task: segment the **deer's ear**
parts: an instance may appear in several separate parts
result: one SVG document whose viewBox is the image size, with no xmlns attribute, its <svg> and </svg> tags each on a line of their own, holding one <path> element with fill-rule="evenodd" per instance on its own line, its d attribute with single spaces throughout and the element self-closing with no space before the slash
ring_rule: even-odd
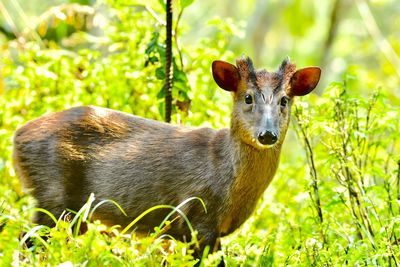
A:
<svg viewBox="0 0 400 267">
<path fill-rule="evenodd" d="M 229 91 L 236 92 L 239 82 L 239 73 L 237 67 L 229 63 L 222 61 L 217 60 L 212 63 L 212 71 L 213 77 L 218 86 L 225 90 Z"/>
<path fill-rule="evenodd" d="M 306 95 L 312 91 L 317 85 L 319 81 L 321 73 L 321 69 L 318 67 L 308 67 L 296 71 L 292 77 L 290 82 L 291 86 L 290 90 L 287 95 L 294 96 L 302 96 Z"/>
</svg>

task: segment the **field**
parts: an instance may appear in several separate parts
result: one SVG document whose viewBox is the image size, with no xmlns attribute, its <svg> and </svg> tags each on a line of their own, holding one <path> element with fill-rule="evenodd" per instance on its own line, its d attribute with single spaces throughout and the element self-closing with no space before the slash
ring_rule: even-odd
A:
<svg viewBox="0 0 400 267">
<path fill-rule="evenodd" d="M 253 216 L 233 234 L 222 239 L 222 250 L 204 257 L 203 266 L 215 266 L 223 259 L 228 266 L 400 266 L 400 113 L 399 74 L 396 66 L 400 49 L 399 36 L 394 34 L 386 41 L 392 46 L 395 57 L 385 57 L 387 50 L 377 54 L 370 39 L 357 41 L 350 35 L 337 37 L 339 45 L 331 50 L 332 61 L 340 65 L 346 52 L 353 50 L 345 68 L 335 72 L 330 64 L 321 66 L 323 78 L 317 92 L 295 100 L 290 126 L 283 149 L 279 169 L 272 183 L 259 201 Z M 193 244 L 186 244 L 162 234 L 162 224 L 145 238 L 118 227 L 107 228 L 98 221 L 90 220 L 90 213 L 95 209 L 93 195 L 72 221 L 57 220 L 55 229 L 33 224 L 30 220 L 35 210 L 35 199 L 23 193 L 12 163 L 12 138 L 16 129 L 28 121 L 48 113 L 79 105 L 95 105 L 123 111 L 148 118 L 163 120 L 165 114 L 163 85 L 165 76 L 164 13 L 162 1 L 150 1 L 146 7 L 138 1 L 130 1 L 132 5 L 127 5 L 122 1 L 107 1 L 89 6 L 68 4 L 46 11 L 31 31 L 21 31 L 16 38 L 1 34 L 0 91 L 0 261 L 0 266 L 191 266 L 198 262 L 193 257 Z M 182 0 L 177 2 L 176 13 L 189 14 L 179 22 L 175 21 L 174 43 L 173 110 L 172 123 L 193 126 L 220 128 L 229 127 L 232 100 L 230 95 L 217 87 L 212 78 L 210 67 L 213 60 L 220 59 L 232 62 L 248 48 L 251 57 L 257 53 L 238 42 L 245 43 L 243 22 L 230 19 L 214 18 L 205 23 L 207 29 L 197 36 L 191 29 L 190 19 L 202 3 Z M 300 66 L 317 64 L 329 59 L 313 58 L 313 51 L 293 47 L 293 53 L 284 49 L 272 57 L 256 58 L 256 67 L 275 70 L 287 53 Z M 300 1 L 293 1 L 293 6 L 283 11 L 272 5 L 272 10 L 286 12 L 283 25 L 289 25 L 288 36 L 296 35 L 290 31 L 294 19 L 303 15 Z M 306 18 L 298 31 L 304 30 L 302 48 L 312 43 L 306 29 L 315 22 Z M 272 34 L 271 49 L 277 49 L 280 39 Z M 82 235 L 77 230 L 84 221 L 88 230 Z M 5 1 L 0 7 L 3 15 L 11 2 Z M 387 11 L 396 2 L 388 1 Z M 377 17 L 384 18 L 383 7 Z M 26 247 L 26 241 L 33 243 Z"/>
</svg>

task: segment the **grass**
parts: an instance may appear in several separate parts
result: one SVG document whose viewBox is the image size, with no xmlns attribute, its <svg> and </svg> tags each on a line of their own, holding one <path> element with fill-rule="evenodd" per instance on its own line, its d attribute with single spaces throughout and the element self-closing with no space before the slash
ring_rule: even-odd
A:
<svg viewBox="0 0 400 267">
<path fill-rule="evenodd" d="M 271 186 L 267 189 L 254 214 L 244 225 L 233 234 L 222 239 L 222 251 L 205 256 L 204 266 L 216 266 L 222 257 L 228 266 L 326 266 L 349 265 L 372 266 L 398 266 L 400 253 L 398 239 L 400 235 L 399 176 L 399 159 L 396 153 L 399 139 L 397 113 L 381 92 L 366 99 L 354 98 L 347 93 L 345 85 L 336 83 L 330 86 L 322 98 L 311 97 L 305 102 L 298 102 L 294 108 L 295 123 L 291 126 L 297 131 L 291 131 L 284 149 L 280 168 Z M 14 129 L 10 127 L 1 132 L 7 137 L 2 142 L 1 210 L 0 219 L 3 228 L 0 237 L 0 262 L 2 266 L 56 266 L 61 264 L 83 266 L 192 266 L 198 261 L 192 256 L 196 245 L 196 234 L 186 217 L 186 222 L 193 232 L 193 241 L 187 244 L 177 241 L 172 237 L 164 234 L 163 227 L 167 227 L 174 214 L 182 214 L 179 208 L 191 201 L 202 201 L 197 198 L 190 198 L 177 207 L 165 205 L 155 206 L 145 212 L 124 229 L 117 226 L 108 228 L 98 221 L 91 221 L 91 214 L 103 203 L 119 204 L 107 199 L 94 206 L 94 196 L 77 212 L 75 217 L 67 216 L 63 219 L 51 217 L 57 223 L 55 228 L 31 224 L 30 219 L 35 210 L 53 216 L 46 211 L 34 207 L 34 200 L 20 191 L 19 182 L 11 166 L 11 137 Z M 162 208 L 170 209 L 171 213 L 165 218 L 160 218 L 160 225 L 148 236 L 139 236 L 133 231 L 135 224 L 147 213 Z M 292 155 L 297 132 L 297 143 L 305 145 L 303 150 L 297 145 L 297 153 Z M 319 108 L 310 109 L 307 103 L 319 102 Z M 14 110 L 8 107 L 2 113 L 9 114 Z M 83 224 L 87 230 L 83 233 L 78 232 Z M 28 240 L 33 246 L 25 246 Z"/>
<path fill-rule="evenodd" d="M 286 138 L 278 171 L 273 181 L 260 200 L 254 213 L 235 233 L 222 239 L 222 250 L 204 257 L 204 266 L 216 266 L 222 257 L 228 266 L 400 266 L 400 131 L 399 108 L 393 105 L 397 100 L 393 92 L 399 88 L 384 88 L 367 96 L 361 92 L 374 90 L 364 84 L 365 77 L 359 79 L 353 74 L 344 75 L 345 81 L 330 83 L 321 96 L 313 95 L 297 100 L 292 110 L 292 124 Z M 11 39 L 2 50 L 0 86 L 0 226 L 0 266 L 191 266 L 197 262 L 192 255 L 196 239 L 187 245 L 163 233 L 163 229 L 171 218 L 160 218 L 160 225 L 148 236 L 139 236 L 132 230 L 140 215 L 126 229 L 116 226 L 108 228 L 98 221 L 91 221 L 91 214 L 97 207 L 91 197 L 73 219 L 52 218 L 57 222 L 54 228 L 31 224 L 31 218 L 36 209 L 34 199 L 21 191 L 19 180 L 12 167 L 12 137 L 16 129 L 28 121 L 50 112 L 80 105 L 96 105 L 116 109 L 144 117 L 162 120 L 163 47 L 158 37 L 163 28 L 155 25 L 152 16 L 145 12 L 131 12 L 122 2 L 109 1 L 116 6 L 110 7 L 110 25 L 104 29 L 104 43 L 89 43 L 86 47 L 67 50 L 50 41 L 45 49 L 30 40 L 22 45 Z M 185 103 L 191 99 L 190 113 L 175 109 L 173 120 L 187 125 L 221 127 L 229 126 L 230 100 L 227 94 L 217 89 L 209 73 L 210 63 L 217 58 L 233 61 L 234 55 L 228 48 L 228 39 L 235 34 L 234 25 L 219 20 L 210 25 L 216 34 L 202 39 L 180 51 L 185 61 L 185 67 L 177 65 L 173 97 Z M 179 211 L 179 207 L 156 206 L 146 212 L 161 208 L 171 209 L 171 216 Z M 86 233 L 79 233 L 82 224 L 87 226 Z M 29 247 L 24 244 L 29 240 L 34 245 Z M 98 204 L 110 203 L 119 204 L 108 200 Z M 195 197 L 186 201 L 200 201 Z M 132 35 L 132 24 L 136 34 Z M 112 44 L 115 50 L 108 49 Z"/>
</svg>

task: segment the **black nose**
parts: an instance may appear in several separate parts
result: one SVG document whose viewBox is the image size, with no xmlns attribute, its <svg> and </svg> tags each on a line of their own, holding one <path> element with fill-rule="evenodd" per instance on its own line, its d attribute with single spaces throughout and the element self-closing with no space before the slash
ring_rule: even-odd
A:
<svg viewBox="0 0 400 267">
<path fill-rule="evenodd" d="M 275 144 L 278 138 L 277 134 L 273 132 L 267 130 L 265 131 L 261 131 L 263 132 L 259 133 L 258 138 L 259 142 L 264 145 L 270 145 Z"/>
</svg>

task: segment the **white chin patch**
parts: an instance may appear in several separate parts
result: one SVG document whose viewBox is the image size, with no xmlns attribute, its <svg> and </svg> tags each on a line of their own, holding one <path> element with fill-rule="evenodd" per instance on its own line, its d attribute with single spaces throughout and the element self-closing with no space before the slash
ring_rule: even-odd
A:
<svg viewBox="0 0 400 267">
<path fill-rule="evenodd" d="M 274 147 L 276 143 L 271 145 L 265 145 L 259 142 L 258 139 L 254 138 L 252 138 L 252 143 L 253 143 L 258 147 L 261 149 L 268 149 Z"/>
</svg>

